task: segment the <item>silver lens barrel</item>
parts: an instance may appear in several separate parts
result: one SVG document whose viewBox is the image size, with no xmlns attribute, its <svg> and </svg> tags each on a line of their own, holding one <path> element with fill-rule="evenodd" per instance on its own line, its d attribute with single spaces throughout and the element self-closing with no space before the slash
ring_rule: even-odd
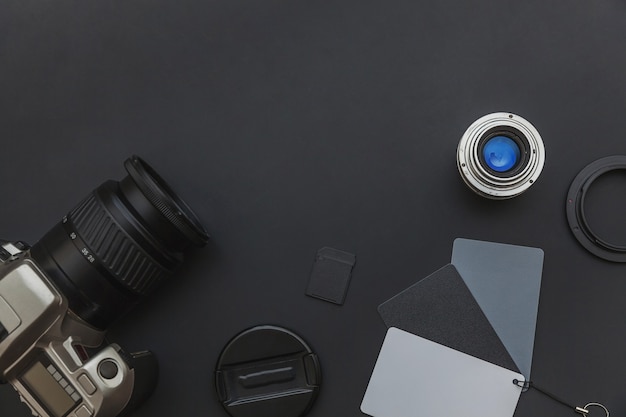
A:
<svg viewBox="0 0 626 417">
<path fill-rule="evenodd" d="M 545 160 L 545 149 L 540 134 L 532 124 L 520 116 L 510 113 L 499 112 L 484 116 L 475 121 L 466 131 L 460 140 L 457 151 L 457 165 L 464 182 L 476 193 L 487 198 L 498 200 L 512 198 L 522 193 L 535 183 L 543 168 Z M 507 141 L 506 145 L 514 156 L 509 165 L 495 165 L 488 159 L 489 143 L 494 139 L 503 139 Z M 492 153 L 495 158 L 501 157 Z"/>
</svg>

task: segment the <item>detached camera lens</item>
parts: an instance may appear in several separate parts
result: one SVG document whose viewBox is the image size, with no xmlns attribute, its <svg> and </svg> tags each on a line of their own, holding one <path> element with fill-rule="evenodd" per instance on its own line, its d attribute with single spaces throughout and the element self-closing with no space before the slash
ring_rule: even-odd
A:
<svg viewBox="0 0 626 417">
<path fill-rule="evenodd" d="M 464 182 L 476 193 L 487 198 L 499 200 L 515 197 L 528 189 L 537 179 L 542 171 L 545 159 L 545 149 L 540 135 L 533 125 L 521 117 L 510 113 L 492 113 L 477 120 L 466 130 L 459 143 L 457 151 L 457 165 Z"/>
<path fill-rule="evenodd" d="M 518 162 L 520 158 L 520 150 L 516 143 L 510 138 L 506 136 L 496 136 L 487 141 L 483 149 L 483 157 L 489 168 L 497 172 L 506 172 L 513 168 Z"/>
<path fill-rule="evenodd" d="M 72 312 L 96 328 L 104 329 L 113 321 L 122 315 L 169 276 L 182 264 L 184 252 L 191 246 L 203 246 L 210 238 L 194 213 L 160 176 L 144 161 L 135 155 L 124 162 L 128 175 L 120 181 L 107 181 L 94 190 L 34 245 L 31 251 L 32 256 L 67 298 Z"/>
</svg>

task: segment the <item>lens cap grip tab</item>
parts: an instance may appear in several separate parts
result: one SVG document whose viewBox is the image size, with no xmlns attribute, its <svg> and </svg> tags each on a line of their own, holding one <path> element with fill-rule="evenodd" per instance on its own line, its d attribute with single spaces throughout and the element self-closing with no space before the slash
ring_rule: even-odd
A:
<svg viewBox="0 0 626 417">
<path fill-rule="evenodd" d="M 299 417 L 305 415 L 313 404 L 318 393 L 321 381 L 320 365 L 317 356 L 301 338 L 289 330 L 274 326 L 265 325 L 246 330 L 235 337 L 226 345 L 219 358 L 215 373 L 217 394 L 226 411 L 233 417 Z"/>
</svg>

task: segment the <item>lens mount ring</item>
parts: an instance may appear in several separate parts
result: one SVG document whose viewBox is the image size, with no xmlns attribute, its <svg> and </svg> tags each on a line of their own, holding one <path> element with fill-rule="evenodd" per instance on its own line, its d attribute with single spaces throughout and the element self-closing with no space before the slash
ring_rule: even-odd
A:
<svg viewBox="0 0 626 417">
<path fill-rule="evenodd" d="M 487 198 L 498 200 L 512 198 L 527 190 L 537 179 L 541 173 L 545 162 L 545 149 L 540 134 L 532 124 L 520 116 L 511 113 L 497 112 L 482 117 L 477 120 L 466 130 L 459 143 L 457 150 L 457 167 L 466 185 L 476 193 Z M 497 135 L 506 136 L 513 140 L 520 149 L 520 159 L 510 170 L 503 172 L 496 172 L 487 165 L 482 154 L 483 147 L 488 140 Z"/>
<path fill-rule="evenodd" d="M 567 195 L 566 206 L 566 211 L 568 223 L 575 237 L 581 244 L 586 249 L 593 254 L 603 259 L 614 262 L 626 263 L 626 246 L 611 243 L 598 236 L 591 228 L 586 217 L 584 206 L 587 193 L 592 184 L 601 176 L 609 172 L 617 170 L 626 170 L 626 156 L 620 155 L 615 155 L 599 159 L 591 163 L 581 170 L 574 179 L 571 184 Z"/>
<path fill-rule="evenodd" d="M 209 236 L 198 218 L 188 205 L 181 199 L 175 193 L 165 180 L 163 180 L 155 170 L 138 156 L 134 155 L 125 161 L 124 166 L 139 188 L 152 204 L 176 227 L 194 244 L 198 246 L 203 246 L 208 242 Z"/>
</svg>

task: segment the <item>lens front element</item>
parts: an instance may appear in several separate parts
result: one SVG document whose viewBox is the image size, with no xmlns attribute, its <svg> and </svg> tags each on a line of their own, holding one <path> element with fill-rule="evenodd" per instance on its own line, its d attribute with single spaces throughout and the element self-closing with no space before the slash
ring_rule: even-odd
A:
<svg viewBox="0 0 626 417">
<path fill-rule="evenodd" d="M 488 167 L 497 172 L 506 172 L 512 169 L 518 162 L 520 158 L 520 150 L 516 143 L 510 138 L 506 136 L 495 136 L 487 141 L 483 149 L 483 157 Z"/>
</svg>

